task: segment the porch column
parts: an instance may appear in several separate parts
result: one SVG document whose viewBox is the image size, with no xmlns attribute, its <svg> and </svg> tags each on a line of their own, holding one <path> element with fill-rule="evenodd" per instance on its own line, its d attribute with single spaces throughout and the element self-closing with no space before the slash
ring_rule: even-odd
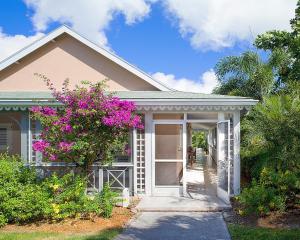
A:
<svg viewBox="0 0 300 240">
<path fill-rule="evenodd" d="M 225 156 L 221 156 L 222 153 L 224 155 L 224 150 L 226 146 L 225 145 L 225 136 L 224 134 L 220 134 L 220 132 L 225 132 L 223 131 L 217 131 L 217 158 L 216 160 L 218 163 L 219 159 L 223 159 Z M 225 114 L 223 112 L 219 112 L 218 115 L 218 122 L 225 121 Z"/>
<path fill-rule="evenodd" d="M 222 179 L 220 178 L 224 177 L 224 171 L 226 171 L 226 169 L 222 169 L 220 162 L 222 158 L 223 162 L 225 158 L 225 142 L 224 125 L 222 125 L 222 124 L 217 126 L 217 157 L 216 161 L 217 165 L 217 170 L 218 180 L 217 187 L 218 185 L 217 192 L 218 196 L 222 196 L 221 195 L 218 191 L 219 191 L 219 187 L 221 183 Z M 218 122 L 221 122 L 225 120 L 225 113 L 221 112 L 219 112 L 218 115 Z M 219 128 L 221 129 L 218 129 Z M 223 180 L 224 181 L 224 178 Z"/>
<path fill-rule="evenodd" d="M 146 112 L 145 115 L 145 194 L 149 196 L 150 195 L 152 194 L 152 183 L 153 179 L 152 178 L 152 115 L 154 115 L 150 112 Z"/>
<path fill-rule="evenodd" d="M 234 112 L 233 116 L 234 140 L 233 153 L 234 151 L 233 162 L 233 187 L 234 195 L 238 195 L 240 192 L 240 111 L 235 111 L 237 112 Z"/>
<path fill-rule="evenodd" d="M 137 131 L 135 128 L 132 133 L 133 138 L 132 142 L 133 156 L 132 155 L 133 159 L 133 195 L 137 195 Z"/>
<path fill-rule="evenodd" d="M 210 129 L 209 128 L 207 136 L 208 152 L 208 158 L 207 156 L 208 166 L 211 167 L 212 167 L 212 130 Z"/>
<path fill-rule="evenodd" d="M 29 144 L 29 113 L 27 112 L 22 112 L 21 115 L 21 152 L 21 157 L 24 161 L 25 162 L 29 162 Z"/>
</svg>

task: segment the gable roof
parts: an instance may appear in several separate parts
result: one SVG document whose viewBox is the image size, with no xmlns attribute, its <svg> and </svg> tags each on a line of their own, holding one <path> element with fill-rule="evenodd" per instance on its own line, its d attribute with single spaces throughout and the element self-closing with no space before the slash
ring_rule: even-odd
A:
<svg viewBox="0 0 300 240">
<path fill-rule="evenodd" d="M 173 90 L 164 84 L 157 80 L 156 80 L 149 75 L 123 59 L 113 53 L 94 43 L 76 32 L 70 28 L 64 25 L 56 29 L 45 36 L 35 41 L 29 45 L 18 51 L 9 57 L 0 62 L 0 71 L 17 62 L 24 57 L 28 55 L 43 46 L 49 42 L 54 40 L 59 36 L 63 34 L 67 34 L 71 36 L 85 45 L 122 67 L 145 81 L 155 87 L 162 91 L 169 91 Z"/>
</svg>

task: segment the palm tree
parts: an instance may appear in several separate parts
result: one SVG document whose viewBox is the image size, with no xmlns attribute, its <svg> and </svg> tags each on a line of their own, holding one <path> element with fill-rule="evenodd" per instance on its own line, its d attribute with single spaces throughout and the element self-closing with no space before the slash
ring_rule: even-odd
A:
<svg viewBox="0 0 300 240">
<path fill-rule="evenodd" d="M 274 66 L 269 62 L 264 62 L 259 55 L 255 52 L 251 51 L 247 51 L 240 56 L 229 56 L 222 59 L 218 62 L 215 68 L 216 74 L 220 83 L 214 90 L 213 92 L 217 94 L 232 95 L 237 95 L 241 96 L 250 97 L 260 100 L 264 97 L 275 91 L 276 74 L 274 71 Z"/>
</svg>

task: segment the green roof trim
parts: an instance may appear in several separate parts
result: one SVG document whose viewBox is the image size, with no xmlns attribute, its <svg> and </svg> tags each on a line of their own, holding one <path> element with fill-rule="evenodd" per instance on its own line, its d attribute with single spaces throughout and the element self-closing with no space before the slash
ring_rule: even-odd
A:
<svg viewBox="0 0 300 240">
<path fill-rule="evenodd" d="M 205 99 L 214 100 L 212 99 L 221 100 L 221 99 L 228 100 L 252 100 L 251 98 L 243 97 L 232 96 L 212 94 L 194 93 L 190 92 L 172 91 L 118 91 L 113 94 L 122 99 L 137 100 L 171 100 L 169 101 L 176 100 L 201 100 Z M 0 101 L 18 100 L 20 101 L 22 100 L 26 101 L 27 100 L 38 101 L 43 100 L 54 101 L 54 98 L 50 92 L 8 92 L 0 91 Z"/>
</svg>

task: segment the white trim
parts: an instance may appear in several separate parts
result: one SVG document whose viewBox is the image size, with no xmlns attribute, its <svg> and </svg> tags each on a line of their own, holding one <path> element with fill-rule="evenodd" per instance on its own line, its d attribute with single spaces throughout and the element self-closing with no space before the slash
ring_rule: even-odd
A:
<svg viewBox="0 0 300 240">
<path fill-rule="evenodd" d="M 184 113 L 184 116 L 183 131 L 182 147 L 183 151 L 183 167 L 182 184 L 182 192 L 183 196 L 187 196 L 187 188 L 186 175 L 187 157 L 187 125 L 186 121 L 187 117 L 187 113 Z"/>
<path fill-rule="evenodd" d="M 233 113 L 233 128 L 234 128 L 233 132 L 234 144 L 233 149 L 234 153 L 233 160 L 233 194 L 236 195 L 240 194 L 240 112 L 238 111 Z"/>
<path fill-rule="evenodd" d="M 153 104 L 147 105 L 143 105 L 139 102 L 135 102 L 137 106 L 137 110 L 147 112 L 145 111 L 160 112 L 173 112 L 171 113 L 180 112 L 201 112 L 210 111 L 221 112 L 219 111 L 233 112 L 239 110 L 244 110 L 242 109 L 250 110 L 252 105 L 253 104 L 246 104 L 241 102 L 229 103 L 226 104 L 224 101 L 219 103 L 215 102 L 209 102 L 211 103 L 203 102 L 190 102 L 192 101 L 184 103 L 185 102 L 175 102 L 170 104 L 162 102 L 158 103 L 154 105 Z"/>
<path fill-rule="evenodd" d="M 154 121 L 152 121 L 151 128 L 151 160 L 151 190 L 153 196 L 155 192 L 155 125 Z"/>
<path fill-rule="evenodd" d="M 186 121 L 182 120 L 177 120 L 173 119 L 175 120 L 153 120 L 153 124 L 164 124 L 168 125 L 177 124 L 182 124 Z"/>
<path fill-rule="evenodd" d="M 155 162 L 183 162 L 183 159 L 155 159 Z"/>
<path fill-rule="evenodd" d="M 138 102 L 135 102 L 137 106 L 136 109 L 140 112 L 148 112 L 148 111 L 157 113 L 164 112 L 164 113 L 169 112 L 175 113 L 182 112 L 190 112 L 188 113 L 197 112 L 217 112 L 222 111 L 231 112 L 243 110 L 247 110 L 247 111 L 251 109 L 251 106 L 247 105 L 227 105 L 223 106 L 217 105 L 201 105 L 200 103 L 196 103 L 193 105 L 182 105 L 182 103 L 177 105 L 155 105 L 149 106 L 141 105 L 140 106 Z M 22 106 L 18 106 L 21 104 L 19 103 L 7 101 L 2 101 L 2 103 L 0 99 L 1 106 L 0 104 L 0 111 L 27 111 L 31 106 L 36 105 L 40 102 L 37 101 L 31 103 Z M 54 102 L 49 102 L 49 104 L 46 103 L 42 106 L 47 105 L 56 107 L 58 106 L 52 103 Z M 63 107 L 62 104 L 61 107 Z"/>
<path fill-rule="evenodd" d="M 187 123 L 216 123 L 219 121 L 216 119 L 194 119 L 190 120 L 186 120 Z"/>
<path fill-rule="evenodd" d="M 220 134 L 219 128 L 219 124 L 222 123 L 227 123 L 228 125 L 228 150 L 227 148 L 228 154 L 228 170 L 227 168 L 228 180 L 227 191 L 226 191 L 220 187 L 219 186 L 219 180 L 220 179 L 218 179 L 217 190 L 217 196 L 225 202 L 230 204 L 230 198 L 229 200 L 230 194 L 230 120 L 225 120 L 225 116 L 224 112 L 219 112 L 218 115 L 217 132 L 217 172 L 218 178 L 219 178 L 220 173 L 219 170 L 219 166 L 221 157 L 225 158 L 225 156 L 221 156 L 222 153 L 223 155 L 224 149 L 225 136 L 224 134 Z"/>
<path fill-rule="evenodd" d="M 148 196 L 152 194 L 152 147 L 153 142 L 152 141 L 153 137 L 152 126 L 152 122 L 153 114 L 150 112 L 146 112 L 145 115 L 145 194 L 148 195 Z"/>
<path fill-rule="evenodd" d="M 133 136 L 132 142 L 133 156 L 133 191 L 134 195 L 136 195 L 138 191 L 137 190 L 137 130 L 135 129 L 134 128 L 132 132 Z"/>
<path fill-rule="evenodd" d="M 126 61 L 118 56 L 101 47 L 87 39 L 68 27 L 63 25 L 36 41 L 7 58 L 0 62 L 0 71 L 17 62 L 24 57 L 29 54 L 33 52 L 39 48 L 50 42 L 59 36 L 65 33 L 71 36 L 79 41 L 97 52 L 130 72 L 134 74 L 153 86 L 163 91 L 168 91 L 173 90 L 162 83 L 154 79 L 150 76 L 141 70 L 134 66 L 130 64 Z"/>
<path fill-rule="evenodd" d="M 186 167 L 186 121 L 184 120 L 153 120 L 152 123 L 152 162 L 152 176 L 152 188 L 151 186 L 152 191 L 152 195 L 163 196 L 171 196 L 175 195 L 176 196 L 185 195 L 186 191 L 185 173 Z M 181 125 L 182 127 L 181 142 L 182 140 L 182 159 L 156 159 L 155 156 L 155 125 L 170 125 L 172 124 L 177 125 Z M 182 164 L 183 169 L 182 182 L 182 187 L 179 183 L 179 185 L 156 185 L 155 180 L 155 165 L 156 163 L 160 163 L 163 162 L 181 162 Z M 186 119 L 186 116 L 183 117 Z"/>
<path fill-rule="evenodd" d="M 30 111 L 29 110 L 28 117 L 28 162 L 31 163 L 32 161 L 32 140 L 31 125 Z"/>
<path fill-rule="evenodd" d="M 169 188 L 178 188 L 182 186 L 178 185 L 166 185 L 160 186 L 162 185 L 157 185 L 156 188 L 162 188 L 160 189 Z"/>
</svg>

